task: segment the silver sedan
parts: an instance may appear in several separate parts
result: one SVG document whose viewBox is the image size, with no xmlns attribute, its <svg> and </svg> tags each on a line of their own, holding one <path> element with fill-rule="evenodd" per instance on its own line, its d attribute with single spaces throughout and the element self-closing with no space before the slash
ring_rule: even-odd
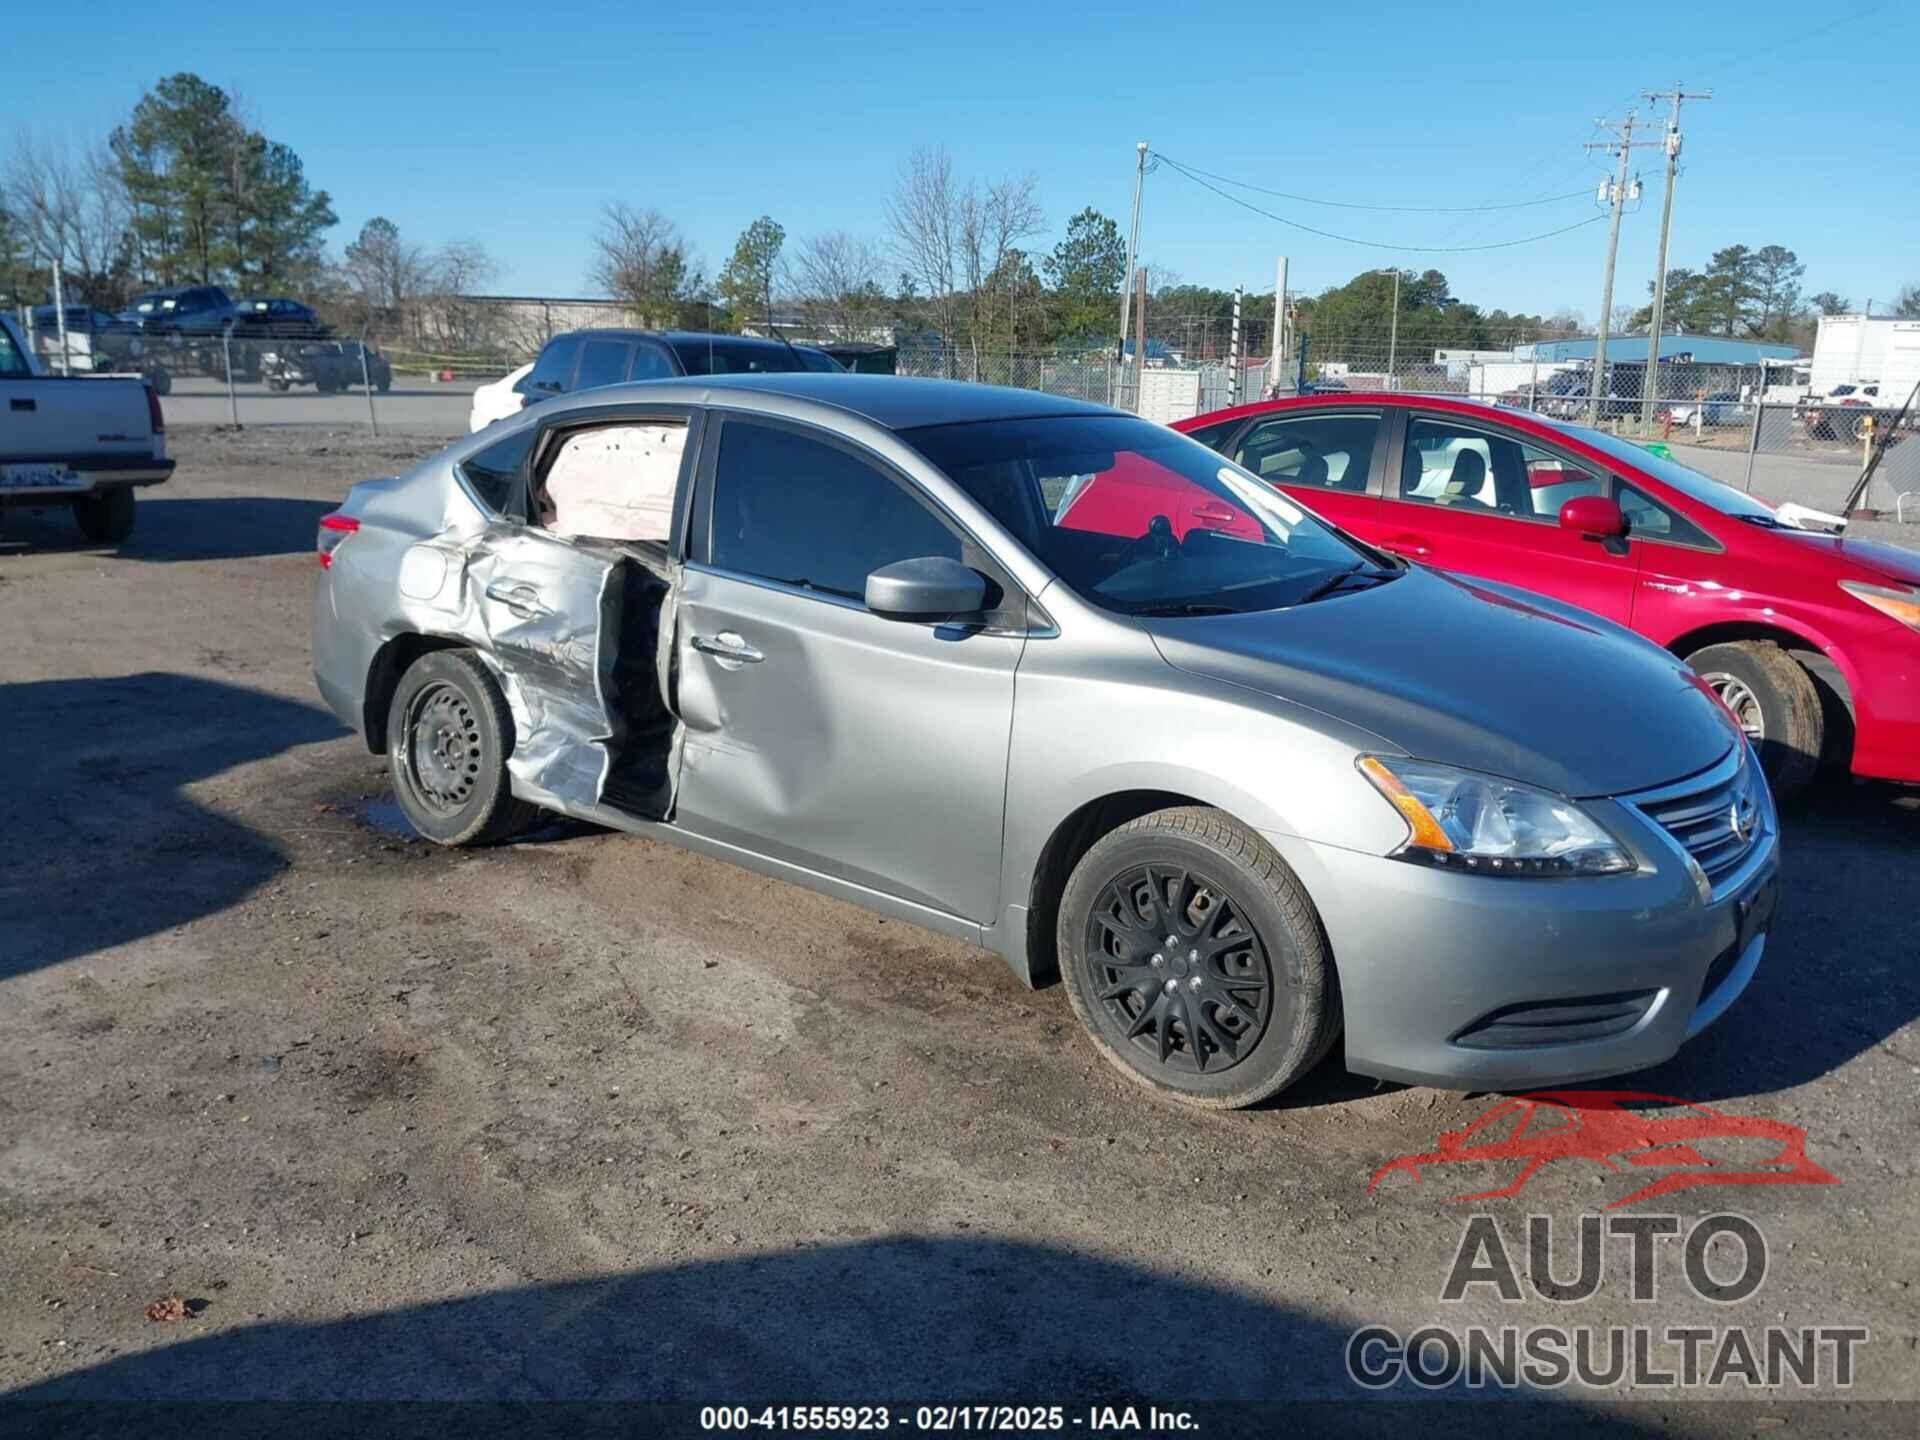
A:
<svg viewBox="0 0 1920 1440">
<path fill-rule="evenodd" d="M 1198 443 L 1123 413 L 1029 392 L 889 377 L 788 375 L 628 385 L 541 404 L 398 476 L 357 485 L 321 524 L 312 652 L 320 692 L 389 761 L 398 801 L 421 834 L 450 846 L 505 841 L 546 810 L 682 844 L 996 950 L 1031 985 L 1060 977 L 1098 1052 L 1134 1081 L 1196 1105 L 1245 1106 L 1291 1084 L 1338 1043 L 1352 1071 L 1461 1088 L 1529 1085 L 1615 1073 L 1660 1062 L 1729 1007 L 1760 963 L 1777 883 L 1775 812 L 1746 742 L 1719 703 L 1671 656 L 1594 616 L 1509 588 L 1445 575 L 1369 549 Z"/>
</svg>

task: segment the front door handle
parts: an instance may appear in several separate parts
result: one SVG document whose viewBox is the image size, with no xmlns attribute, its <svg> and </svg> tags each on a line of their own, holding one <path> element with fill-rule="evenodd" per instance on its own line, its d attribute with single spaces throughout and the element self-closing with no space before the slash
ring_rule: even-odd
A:
<svg viewBox="0 0 1920 1440">
<path fill-rule="evenodd" d="M 1198 505 L 1191 512 L 1194 519 L 1212 524 L 1230 524 L 1237 518 L 1236 512 L 1225 506 Z"/>
<path fill-rule="evenodd" d="M 518 618 L 531 619 L 547 612 L 547 608 L 541 603 L 538 591 L 531 585 L 504 580 L 496 580 L 487 585 L 484 592 L 487 598 L 503 605 Z"/>
<path fill-rule="evenodd" d="M 31 397 L 15 397 L 10 400 L 10 410 L 14 412 L 37 412 L 37 404 L 35 399 Z"/>
<path fill-rule="evenodd" d="M 1379 542 L 1381 548 L 1396 554 L 1413 558 L 1426 558 L 1431 552 L 1431 546 L 1423 537 L 1413 534 L 1403 534 L 1384 539 Z"/>
<path fill-rule="evenodd" d="M 731 669 L 741 664 L 760 663 L 765 656 L 736 632 L 724 631 L 714 636 L 693 636 L 690 642 L 695 650 L 711 656 Z"/>
</svg>

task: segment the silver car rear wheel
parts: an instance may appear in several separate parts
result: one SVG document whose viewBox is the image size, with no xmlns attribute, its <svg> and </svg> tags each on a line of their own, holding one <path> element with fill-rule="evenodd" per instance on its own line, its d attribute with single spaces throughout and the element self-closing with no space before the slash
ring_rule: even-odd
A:
<svg viewBox="0 0 1920 1440">
<path fill-rule="evenodd" d="M 386 732 L 390 773 L 399 805 L 419 834 L 442 845 L 465 846 L 498 842 L 522 830 L 537 813 L 536 808 L 513 797 L 505 764 L 514 744 L 511 714 L 494 676 L 471 652 L 447 648 L 418 657 L 402 676 L 390 702 Z"/>
</svg>

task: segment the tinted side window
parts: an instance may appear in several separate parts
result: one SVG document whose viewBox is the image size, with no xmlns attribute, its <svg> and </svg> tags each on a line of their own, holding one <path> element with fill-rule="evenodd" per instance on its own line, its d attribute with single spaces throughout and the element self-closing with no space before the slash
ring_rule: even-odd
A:
<svg viewBox="0 0 1920 1440">
<path fill-rule="evenodd" d="M 1258 422 L 1236 445 L 1232 459 L 1272 483 L 1333 488 L 1360 493 L 1366 487 L 1380 421 L 1378 413 L 1278 417 Z"/>
<path fill-rule="evenodd" d="M 1399 498 L 1473 510 L 1497 510 L 1496 446 L 1516 451 L 1509 464 L 1517 466 L 1517 449 L 1511 442 L 1443 422 L 1416 419 L 1409 425 L 1398 491 Z"/>
<path fill-rule="evenodd" d="M 1569 500 L 1580 497 L 1606 495 L 1607 481 L 1592 470 L 1523 442 L 1520 450 L 1528 484 L 1531 507 L 1526 513 L 1531 518 L 1557 523 L 1561 507 Z"/>
<path fill-rule="evenodd" d="M 1244 423 L 1242 417 L 1182 432 L 1190 438 L 1215 450 L 1221 450 L 1225 441 Z"/>
<path fill-rule="evenodd" d="M 516 513 L 515 493 L 522 468 L 536 432 L 530 426 L 461 462 L 460 469 L 472 489 L 488 507 L 501 514 Z"/>
<path fill-rule="evenodd" d="M 1630 536 L 1637 539 L 1658 540 L 1704 548 L 1716 548 L 1714 541 L 1690 521 L 1631 486 L 1621 483 L 1617 500 L 1628 522 Z"/>
<path fill-rule="evenodd" d="M 573 389 L 584 390 L 623 382 L 627 377 L 630 347 L 624 342 L 600 339 L 586 341 L 583 348 L 577 378 Z"/>
<path fill-rule="evenodd" d="M 895 561 L 926 556 L 963 557 L 959 540 L 922 502 L 883 473 L 844 450 L 789 431 L 732 421 L 724 425 L 715 469 L 709 557 L 715 567 L 857 599 L 863 595 L 870 571 Z"/>
<path fill-rule="evenodd" d="M 635 349 L 629 379 L 639 381 L 674 377 L 677 372 L 663 347 L 642 341 Z"/>
<path fill-rule="evenodd" d="M 554 394 L 563 392 L 569 383 L 580 348 L 578 337 L 562 337 L 549 342 L 540 354 L 526 384 L 528 390 Z"/>
</svg>

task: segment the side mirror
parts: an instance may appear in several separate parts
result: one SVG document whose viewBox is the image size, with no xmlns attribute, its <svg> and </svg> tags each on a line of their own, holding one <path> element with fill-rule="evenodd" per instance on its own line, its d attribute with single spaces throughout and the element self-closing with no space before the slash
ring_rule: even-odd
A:
<svg viewBox="0 0 1920 1440">
<path fill-rule="evenodd" d="M 1626 518 L 1617 502 L 1605 496 L 1589 495 L 1573 497 L 1563 504 L 1559 513 L 1559 524 L 1588 538 L 1611 539 L 1623 537 L 1629 532 Z"/>
<path fill-rule="evenodd" d="M 975 615 L 986 606 L 987 581 L 981 574 L 948 557 L 922 557 L 892 563 L 870 572 L 865 582 L 864 598 L 867 609 L 884 618 L 906 620 L 935 620 L 957 615 Z"/>
</svg>

